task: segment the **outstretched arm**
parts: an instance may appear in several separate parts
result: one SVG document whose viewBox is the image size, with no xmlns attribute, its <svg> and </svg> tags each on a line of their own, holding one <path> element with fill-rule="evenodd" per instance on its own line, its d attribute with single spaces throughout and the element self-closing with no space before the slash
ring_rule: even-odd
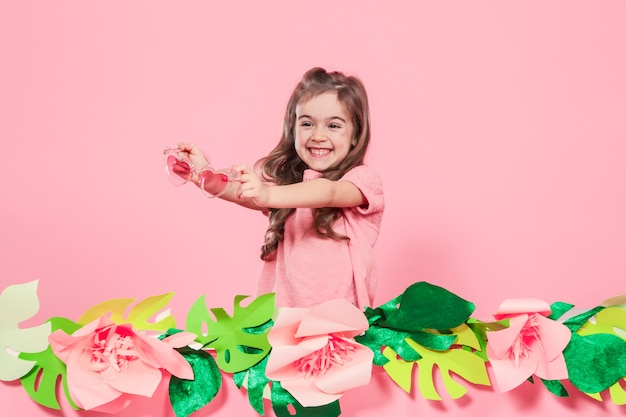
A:
<svg viewBox="0 0 626 417">
<path fill-rule="evenodd" d="M 238 198 L 238 192 L 240 185 L 239 181 L 234 181 L 225 185 L 220 176 L 215 176 L 213 180 L 204 183 L 204 189 L 209 193 L 213 195 L 219 194 L 219 198 L 228 201 L 236 203 L 247 208 L 259 210 L 263 210 L 266 208 L 256 205 L 252 199 L 244 199 Z M 179 142 L 176 148 L 185 153 L 196 169 L 201 170 L 205 167 L 210 164 L 205 155 L 198 147 L 191 143 Z M 197 176 L 192 176 L 189 180 L 198 187 L 202 187 Z M 224 190 L 224 185 L 227 188 Z"/>
<path fill-rule="evenodd" d="M 357 186 L 348 181 L 334 181 L 323 178 L 314 179 L 299 183 L 284 185 L 267 185 L 247 166 L 243 165 L 232 168 L 238 173 L 238 180 L 240 184 L 235 194 L 239 203 L 243 205 L 247 202 L 259 208 L 310 208 L 333 207 L 353 207 L 362 205 L 368 202 Z"/>
<path fill-rule="evenodd" d="M 237 176 L 235 181 L 226 185 L 227 189 L 218 198 L 232 202 L 247 208 L 259 210 L 265 210 L 269 208 L 310 208 L 333 207 L 356 207 L 367 203 L 366 199 L 358 187 L 348 181 L 334 181 L 323 178 L 314 179 L 299 183 L 284 185 L 270 185 L 262 181 L 255 172 L 245 165 L 232 167 Z M 198 148 L 191 144 L 185 143 L 177 143 L 178 148 L 187 153 L 191 161 L 198 170 L 209 164 L 204 155 Z M 217 180 L 205 184 L 205 190 L 212 194 L 217 194 L 222 191 L 224 184 Z M 198 177 L 190 180 L 199 187 Z"/>
</svg>

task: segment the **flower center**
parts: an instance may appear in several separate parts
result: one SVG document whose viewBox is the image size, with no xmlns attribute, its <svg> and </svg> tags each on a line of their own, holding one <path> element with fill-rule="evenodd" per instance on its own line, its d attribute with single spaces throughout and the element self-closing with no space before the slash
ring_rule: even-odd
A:
<svg viewBox="0 0 626 417">
<path fill-rule="evenodd" d="M 355 348 L 352 343 L 331 334 L 327 344 L 323 348 L 309 354 L 299 359 L 295 362 L 295 366 L 298 371 L 304 373 L 306 377 L 322 374 L 329 370 L 335 369 L 343 365 L 346 360 L 351 360 L 350 355 L 354 354 Z"/>
<path fill-rule="evenodd" d="M 514 341 L 509 351 L 509 354 L 514 357 L 517 367 L 519 364 L 519 358 L 528 358 L 530 350 L 532 350 L 531 345 L 540 338 L 540 332 L 538 326 L 538 321 L 535 314 L 529 316 L 528 320 Z"/>
<path fill-rule="evenodd" d="M 89 366 L 91 371 L 101 372 L 110 368 L 119 372 L 123 367 L 127 369 L 129 361 L 137 359 L 138 355 L 134 348 L 133 338 L 132 334 L 116 326 L 110 326 L 96 330 L 94 337 L 94 344 L 90 349 L 92 354 L 92 358 Z"/>
</svg>

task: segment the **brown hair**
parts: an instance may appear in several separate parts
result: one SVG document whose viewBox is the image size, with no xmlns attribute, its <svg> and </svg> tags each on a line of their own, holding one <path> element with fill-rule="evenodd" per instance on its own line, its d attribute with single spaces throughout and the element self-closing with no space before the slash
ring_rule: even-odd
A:
<svg viewBox="0 0 626 417">
<path fill-rule="evenodd" d="M 326 92 L 336 92 L 338 100 L 352 117 L 354 139 L 356 143 L 341 162 L 323 173 L 323 177 L 333 180 L 338 180 L 349 170 L 363 163 L 370 139 L 369 105 L 365 88 L 360 80 L 352 76 L 347 76 L 340 72 L 327 72 L 324 68 L 315 67 L 305 73 L 289 99 L 285 113 L 283 132 L 278 144 L 267 156 L 259 160 L 255 166 L 260 169 L 264 180 L 280 185 L 302 182 L 304 170 L 308 168 L 295 151 L 296 106 Z M 278 244 L 284 237 L 284 227 L 286 219 L 295 211 L 291 208 L 270 209 L 269 224 L 262 249 L 261 259 L 270 260 L 274 258 Z M 313 209 L 314 227 L 320 236 L 341 240 L 348 238 L 333 231 L 331 226 L 342 214 L 342 208 L 326 208 Z"/>
</svg>

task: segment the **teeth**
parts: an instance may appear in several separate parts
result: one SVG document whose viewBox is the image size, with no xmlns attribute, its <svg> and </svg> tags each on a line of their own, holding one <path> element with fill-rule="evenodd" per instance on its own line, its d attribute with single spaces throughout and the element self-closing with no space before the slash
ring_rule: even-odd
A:
<svg viewBox="0 0 626 417">
<path fill-rule="evenodd" d="M 312 154 L 319 156 L 325 155 L 329 153 L 330 151 L 329 149 L 325 149 L 311 148 L 310 150 Z"/>
</svg>

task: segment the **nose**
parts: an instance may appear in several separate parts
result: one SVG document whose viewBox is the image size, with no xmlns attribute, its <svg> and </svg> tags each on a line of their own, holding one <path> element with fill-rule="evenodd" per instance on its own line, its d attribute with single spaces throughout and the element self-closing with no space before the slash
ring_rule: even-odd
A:
<svg viewBox="0 0 626 417">
<path fill-rule="evenodd" d="M 327 140 L 327 136 L 326 136 L 321 127 L 315 127 L 311 135 L 311 139 L 315 141 L 322 142 L 326 140 Z"/>
</svg>

